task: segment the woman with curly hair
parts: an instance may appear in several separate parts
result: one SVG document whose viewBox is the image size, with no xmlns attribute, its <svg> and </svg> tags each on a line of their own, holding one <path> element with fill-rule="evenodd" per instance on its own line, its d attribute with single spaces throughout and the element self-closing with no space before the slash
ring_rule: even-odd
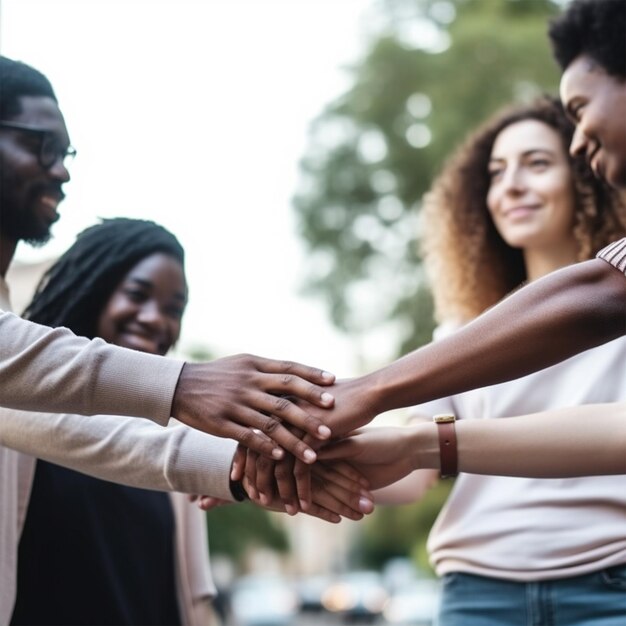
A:
<svg viewBox="0 0 626 626">
<path fill-rule="evenodd" d="M 578 261 L 592 258 L 597 251 L 626 233 L 626 207 L 567 154 L 573 130 L 558 102 L 544 98 L 530 105 L 505 110 L 476 132 L 446 165 L 424 202 L 424 251 L 434 293 L 440 336 L 470 321 L 520 285 Z M 626 492 L 622 475 L 547 479 L 461 474 L 432 531 L 428 543 L 432 564 L 443 581 L 439 626 L 484 626 L 490 624 L 567 624 L 571 626 L 619 626 L 626 614 Z M 620 338 L 524 378 L 423 404 L 414 409 L 416 416 L 450 413 L 463 420 L 500 419 L 576 406 L 626 401 L 626 339 Z M 420 470 L 376 493 L 378 502 L 396 503 L 414 501 L 438 478 L 438 471 Z"/>
<path fill-rule="evenodd" d="M 498 212 L 490 208 L 501 185 L 502 159 L 492 158 L 493 145 L 504 130 L 517 124 L 522 133 L 534 128 L 538 134 L 547 127 L 551 132 L 553 143 L 559 138 L 559 167 L 569 169 L 566 193 L 560 202 L 568 207 L 571 214 L 565 239 L 557 249 L 563 261 L 554 260 L 550 271 L 577 261 L 592 259 L 598 250 L 623 236 L 626 230 L 626 210 L 614 192 L 597 180 L 582 160 L 573 160 L 567 152 L 573 129 L 558 101 L 545 98 L 527 106 L 514 107 L 504 111 L 485 124 L 452 157 L 425 198 L 423 212 L 424 226 L 422 246 L 426 264 L 430 275 L 437 278 L 433 284 L 437 320 L 441 322 L 465 322 L 476 317 L 522 284 L 549 272 L 534 265 L 538 255 L 533 246 L 524 246 L 523 234 L 519 236 L 513 231 L 523 229 L 529 220 L 522 215 L 508 219 L 520 228 L 508 228 Z M 543 174 L 549 166 L 542 154 L 529 154 L 526 169 L 531 173 Z M 513 188 L 508 193 L 514 198 L 506 202 L 515 203 L 515 196 L 522 194 L 522 190 Z M 551 243 L 551 256 L 556 254 L 555 246 Z"/>
</svg>

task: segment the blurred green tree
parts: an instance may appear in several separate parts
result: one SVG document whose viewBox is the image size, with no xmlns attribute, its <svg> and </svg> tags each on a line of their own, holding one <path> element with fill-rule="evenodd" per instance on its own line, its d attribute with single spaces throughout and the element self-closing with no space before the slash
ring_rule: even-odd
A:
<svg viewBox="0 0 626 626">
<path fill-rule="evenodd" d="M 362 524 L 362 529 L 356 539 L 351 559 L 355 566 L 379 569 L 392 558 L 410 556 L 419 571 L 434 573 L 429 563 L 425 543 L 425 539 L 431 528 L 453 485 L 453 481 L 442 481 L 427 492 L 419 503 L 399 506 L 379 506 Z"/>
<path fill-rule="evenodd" d="M 234 562 L 240 565 L 247 550 L 252 547 L 266 547 L 285 554 L 289 549 L 289 544 L 286 532 L 267 511 L 250 503 L 221 506 L 207 512 L 207 522 L 209 533 L 211 554 L 219 554 L 230 557 Z"/>
<path fill-rule="evenodd" d="M 385 324 L 395 332 L 398 355 L 429 342 L 433 327 L 431 299 L 420 264 L 418 244 L 420 200 L 446 156 L 463 140 L 467 133 L 500 106 L 515 100 L 527 100 L 543 91 L 556 92 L 558 73 L 549 50 L 546 32 L 548 19 L 558 11 L 558 2 L 545 0 L 385 0 L 375 5 L 376 35 L 372 36 L 363 60 L 352 68 L 353 83 L 346 93 L 330 103 L 311 127 L 309 145 L 301 162 L 302 180 L 294 199 L 300 232 L 311 253 L 304 290 L 324 298 L 335 326 L 357 337 Z"/>
</svg>

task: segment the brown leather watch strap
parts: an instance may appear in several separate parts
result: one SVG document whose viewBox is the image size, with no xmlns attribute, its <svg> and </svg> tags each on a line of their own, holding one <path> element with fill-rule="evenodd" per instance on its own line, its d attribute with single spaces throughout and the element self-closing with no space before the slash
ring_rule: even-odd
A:
<svg viewBox="0 0 626 626">
<path fill-rule="evenodd" d="M 451 414 L 443 414 L 432 417 L 437 426 L 440 452 L 440 474 L 442 478 L 453 477 L 457 476 L 458 472 L 458 459 L 457 442 L 455 426 L 455 416 Z"/>
</svg>

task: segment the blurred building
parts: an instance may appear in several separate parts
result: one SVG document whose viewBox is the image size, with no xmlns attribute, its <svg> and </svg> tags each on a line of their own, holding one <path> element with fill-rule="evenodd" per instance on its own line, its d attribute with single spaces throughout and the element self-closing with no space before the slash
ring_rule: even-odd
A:
<svg viewBox="0 0 626 626">
<path fill-rule="evenodd" d="M 17 260 L 12 263 L 6 277 L 10 290 L 11 301 L 13 310 L 16 314 L 21 314 L 26 306 L 30 301 L 37 285 L 44 273 L 57 259 L 55 257 L 41 261 L 35 262 L 26 262 Z"/>
</svg>

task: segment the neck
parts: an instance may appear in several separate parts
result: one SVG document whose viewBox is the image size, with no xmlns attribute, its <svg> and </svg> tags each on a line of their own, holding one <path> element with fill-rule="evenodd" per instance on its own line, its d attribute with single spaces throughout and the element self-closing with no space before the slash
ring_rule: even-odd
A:
<svg viewBox="0 0 626 626">
<path fill-rule="evenodd" d="M 577 262 L 577 244 L 573 239 L 545 249 L 531 248 L 524 249 L 524 258 L 528 281 L 531 282 L 548 274 L 558 269 Z"/>
<path fill-rule="evenodd" d="M 16 250 L 17 245 L 17 241 L 9 239 L 0 233 L 0 277 L 4 278 L 5 277 Z"/>
</svg>

